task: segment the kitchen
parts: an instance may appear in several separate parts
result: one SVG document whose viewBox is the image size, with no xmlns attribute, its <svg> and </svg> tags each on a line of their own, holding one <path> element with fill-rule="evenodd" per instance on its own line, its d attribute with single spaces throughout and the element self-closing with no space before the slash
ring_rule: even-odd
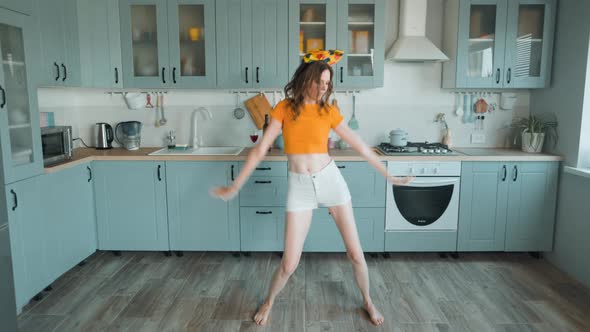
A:
<svg viewBox="0 0 590 332">
<path fill-rule="evenodd" d="M 79 42 L 80 72 L 67 59 L 54 65 L 47 56 L 33 67 L 31 110 L 37 109 L 42 122 L 71 126 L 76 148 L 73 161 L 43 170 L 40 160 L 26 170 L 4 166 L 5 193 L 1 224 L 37 218 L 45 223 L 18 226 L 19 235 L 10 227 L 11 240 L 31 231 L 35 238 L 24 238 L 26 245 L 11 243 L 13 265 L 24 264 L 27 268 L 48 273 L 16 280 L 20 330 L 116 329 L 220 329 L 234 330 L 251 327 L 249 317 L 264 293 L 269 267 L 278 264 L 279 257 L 268 252 L 282 252 L 284 201 L 286 190 L 286 159 L 279 148 L 274 148 L 236 200 L 226 203 L 212 200 L 204 189 L 230 181 L 243 162 L 245 156 L 147 156 L 166 145 L 172 129 L 178 146 L 196 141 L 205 147 L 253 147 L 250 137 L 257 130 L 247 110 L 241 119 L 233 111 L 262 90 L 272 106 L 284 97 L 280 92 L 288 73 L 269 72 L 264 65 L 296 67 L 299 55 L 285 52 L 280 64 L 271 59 L 283 53 L 260 56 L 262 23 L 250 17 L 237 28 L 253 32 L 234 37 L 231 17 L 244 17 L 234 1 L 196 1 L 216 13 L 202 18 L 209 30 L 187 30 L 183 38 L 205 42 L 205 71 L 180 63 L 152 72 L 132 57 L 134 45 L 150 49 L 163 36 L 134 31 L 127 19 L 109 21 L 107 32 L 78 23 Z M 583 118 L 583 91 L 570 90 L 566 78 L 585 85 L 585 73 L 572 65 L 585 66 L 588 41 L 564 15 L 583 15 L 563 1 L 538 1 L 556 10 L 555 31 L 546 24 L 554 43 L 550 70 L 531 89 L 493 88 L 480 82 L 452 82 L 452 62 L 399 62 L 391 59 L 389 47 L 400 38 L 404 16 L 420 22 L 420 15 L 404 13 L 405 5 L 397 1 L 369 1 L 385 11 L 382 23 L 375 15 L 375 48 L 385 57 L 375 56 L 375 65 L 383 71 L 368 82 L 361 66 L 350 65 L 345 79 L 363 78 L 336 88 L 335 97 L 347 122 L 355 109 L 359 135 L 372 146 L 395 139 L 389 133 L 399 128 L 409 142 L 441 142 L 445 133 L 443 123 L 434 121 L 441 112 L 452 132 L 451 155 L 425 155 L 415 152 L 383 157 L 393 171 L 413 171 L 420 178 L 456 181 L 445 217 L 452 225 L 421 233 L 389 225 L 392 199 L 384 181 L 352 150 L 330 150 L 351 188 L 359 232 L 371 271 L 373 291 L 388 294 L 380 299 L 387 318 L 383 329 L 430 329 L 436 326 L 449 329 L 537 328 L 583 330 L 587 328 L 588 292 L 590 273 L 583 253 L 587 253 L 584 194 L 589 190 L 583 170 L 587 136 L 573 120 Z M 271 330 L 290 323 L 295 330 L 327 328 L 342 330 L 369 327 L 370 322 L 358 315 L 354 290 L 339 233 L 324 209 L 318 209 L 308 238 L 302 263 L 285 290 L 287 301 L 271 323 Z M 301 11 L 301 27 L 278 26 L 274 35 L 278 48 L 301 50 L 299 31 L 317 33 L 316 21 L 338 22 L 341 5 L 327 0 L 326 17 L 305 11 L 306 1 L 278 1 L 264 11 L 259 0 L 241 3 L 245 12 L 279 12 L 284 21 L 292 22 L 292 11 Z M 545 154 L 519 153 L 521 141 L 508 126 L 514 118 L 538 111 L 556 112 L 560 127 L 556 149 L 546 143 Z M 96 146 L 95 123 L 108 122 L 113 128 L 125 121 L 141 121 L 140 150 L 130 151 L 118 148 L 101 151 L 81 146 Z M 427 1 L 426 36 L 447 54 L 448 33 L 459 20 L 458 1 Z M 131 17 L 129 1 L 109 1 L 89 14 L 80 7 L 63 5 L 81 23 L 112 16 Z M 475 300 L 477 310 L 466 311 L 461 287 L 447 279 L 472 272 L 466 282 L 479 292 Z M 36 17 L 38 10 L 52 14 L 58 7 L 45 4 L 34 10 L 11 0 L 0 6 L 16 10 L 1 16 L 3 22 L 13 22 L 16 11 Z M 471 99 L 482 99 L 496 108 L 486 113 L 484 123 L 464 121 Z M 542 231 L 531 235 L 509 221 L 516 210 L 524 220 L 541 220 Z M 130 109 L 121 92 L 139 92 L 144 102 L 149 94 L 154 108 Z M 242 40 L 251 54 L 234 64 L 229 50 Z M 336 38 L 341 30 L 326 27 L 328 49 L 347 42 Z M 328 288 L 324 299 L 311 292 L 322 282 L 347 289 L 344 293 Z M 118 53 L 120 65 L 110 69 L 100 58 L 106 53 Z M 10 138 L 2 134 L 3 165 L 10 165 Z M 171 43 L 158 57 L 172 58 L 184 51 Z M 70 254 L 66 249 L 64 235 L 81 238 Z M 25 29 L 25 33 L 44 50 L 48 41 Z M 503 306 L 523 306 L 529 311 L 510 314 Z M 291 301 L 303 289 L 310 293 L 304 301 Z M 366 29 L 361 19 L 343 30 Z M 45 210 L 37 210 L 27 197 L 40 201 Z M 498 286 L 486 291 L 480 288 L 486 281 Z M 105 307 L 113 311 L 109 317 L 99 317 Z M 174 4 L 163 9 L 157 8 L 173 16 Z M 93 42 L 114 37 L 108 46 Z M 410 308 L 407 313 L 396 309 L 405 302 Z M 144 302 L 156 301 L 152 309 L 141 307 Z M 130 68 L 137 68 L 140 77 L 129 76 Z M 272 182 L 263 190 L 254 182 Z M 527 256 L 528 251 L 544 257 L 540 260 Z M 270 85 L 257 88 L 257 78 Z M 572 111 L 559 111 L 565 103 Z M 60 34 L 72 33 L 62 27 Z"/>
</svg>

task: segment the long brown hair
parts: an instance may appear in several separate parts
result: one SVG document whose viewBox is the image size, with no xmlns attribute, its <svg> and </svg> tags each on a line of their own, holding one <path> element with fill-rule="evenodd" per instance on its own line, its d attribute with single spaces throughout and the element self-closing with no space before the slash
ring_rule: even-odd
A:
<svg viewBox="0 0 590 332">
<path fill-rule="evenodd" d="M 321 75 L 325 70 L 329 70 L 330 74 L 330 81 L 326 92 L 319 101 L 319 112 L 321 116 L 322 111 L 328 112 L 327 107 L 329 107 L 327 100 L 328 101 L 333 91 L 333 86 L 332 81 L 333 75 L 333 71 L 330 65 L 322 61 L 315 61 L 317 62 L 306 63 L 302 62 L 300 66 L 298 67 L 291 80 L 284 88 L 285 96 L 293 113 L 293 120 L 297 119 L 301 112 L 301 108 L 304 102 L 305 95 L 314 81 L 320 86 Z"/>
</svg>

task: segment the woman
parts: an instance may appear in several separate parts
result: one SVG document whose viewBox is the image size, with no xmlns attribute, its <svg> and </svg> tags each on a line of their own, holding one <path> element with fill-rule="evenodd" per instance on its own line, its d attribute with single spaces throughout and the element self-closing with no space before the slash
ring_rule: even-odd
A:
<svg viewBox="0 0 590 332">
<path fill-rule="evenodd" d="M 378 325 L 383 324 L 384 318 L 374 305 L 370 297 L 368 270 L 356 228 L 348 186 L 328 153 L 327 145 L 330 128 L 357 151 L 392 184 L 401 185 L 406 184 L 412 178 L 398 178 L 389 176 L 386 169 L 375 154 L 345 123 L 337 107 L 329 105 L 328 101 L 332 93 L 332 82 L 333 72 L 330 66 L 338 61 L 343 53 L 339 51 L 316 51 L 307 54 L 291 80 L 285 87 L 285 94 L 287 98 L 278 104 L 271 113 L 272 120 L 259 143 L 249 153 L 242 171 L 229 187 L 219 187 L 212 190 L 213 195 L 225 200 L 229 199 L 236 195 L 268 150 L 282 129 L 284 141 L 284 151 L 288 159 L 289 169 L 284 252 L 281 263 L 274 273 L 267 297 L 254 317 L 255 324 L 262 325 L 266 323 L 274 300 L 298 265 L 306 236 L 311 224 L 313 210 L 319 206 L 328 207 L 345 243 L 348 257 L 352 263 L 356 282 L 363 296 L 365 308 L 373 324 Z"/>
</svg>

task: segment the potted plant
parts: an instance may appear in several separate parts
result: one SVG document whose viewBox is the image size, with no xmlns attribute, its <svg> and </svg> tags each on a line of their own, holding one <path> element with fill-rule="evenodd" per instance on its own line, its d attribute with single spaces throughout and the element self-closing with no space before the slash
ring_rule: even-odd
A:
<svg viewBox="0 0 590 332">
<path fill-rule="evenodd" d="M 535 115 L 531 113 L 528 117 L 516 117 L 512 122 L 511 127 L 518 129 L 521 136 L 521 147 L 523 152 L 537 153 L 541 152 L 546 136 L 553 138 L 556 145 L 558 137 L 556 129 L 557 127 L 557 122 L 554 115 Z"/>
</svg>

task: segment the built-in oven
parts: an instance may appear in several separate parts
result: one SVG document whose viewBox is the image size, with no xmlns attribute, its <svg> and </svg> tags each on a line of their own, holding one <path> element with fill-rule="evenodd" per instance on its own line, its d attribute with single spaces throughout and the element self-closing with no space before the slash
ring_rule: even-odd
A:
<svg viewBox="0 0 590 332">
<path fill-rule="evenodd" d="M 458 217 L 461 162 L 448 161 L 440 162 L 401 162 L 389 161 L 388 166 L 388 173 L 395 176 L 415 176 L 414 181 L 404 186 L 389 185 L 387 190 L 386 223 L 386 231 L 457 231 Z"/>
</svg>

